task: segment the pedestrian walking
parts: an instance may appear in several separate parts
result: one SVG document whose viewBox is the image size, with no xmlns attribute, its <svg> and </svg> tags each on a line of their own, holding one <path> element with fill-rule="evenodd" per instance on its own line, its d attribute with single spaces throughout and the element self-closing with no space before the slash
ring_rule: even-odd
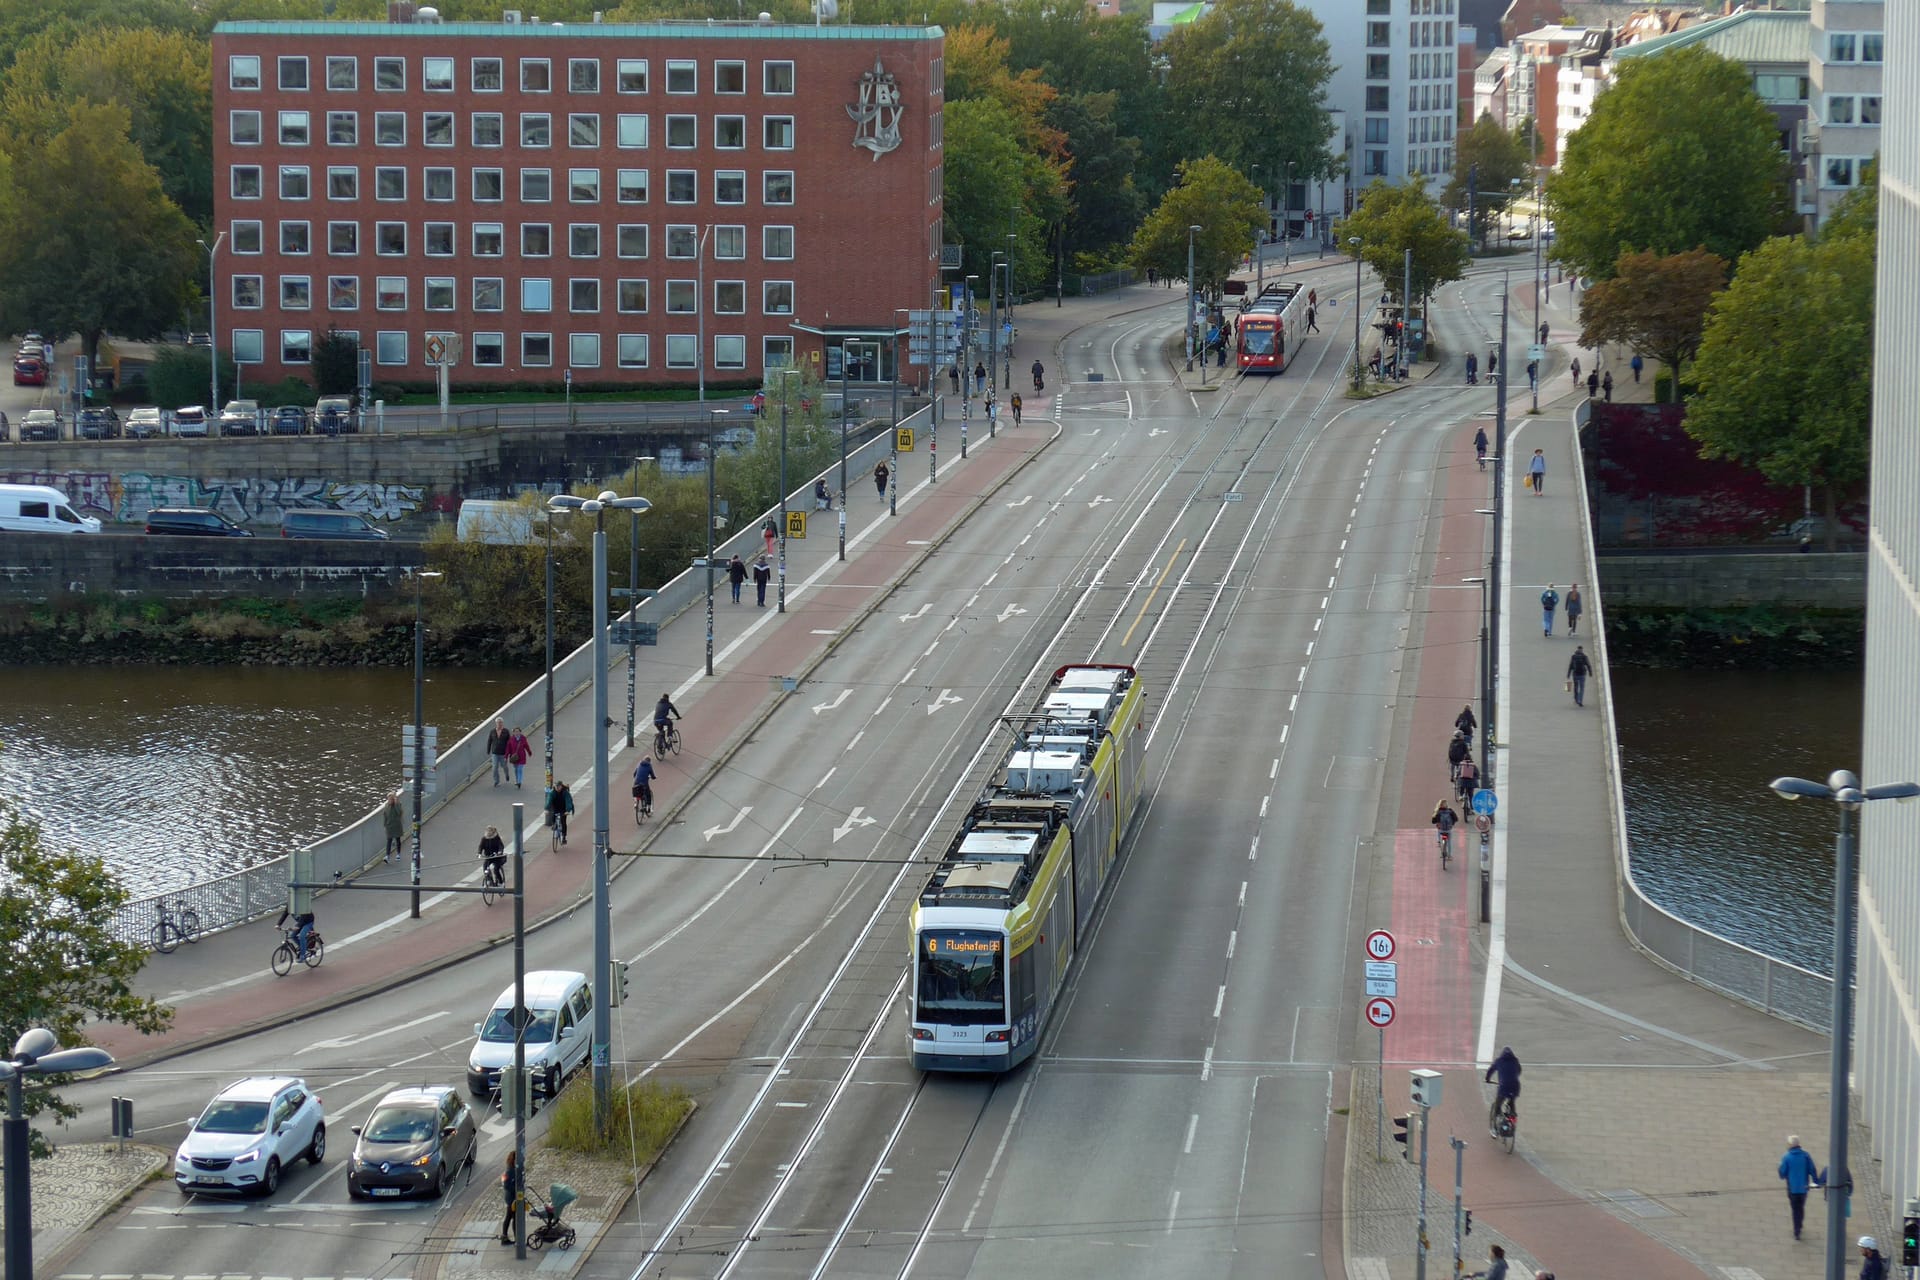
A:
<svg viewBox="0 0 1920 1280">
<path fill-rule="evenodd" d="M 877 492 L 880 499 L 885 500 L 887 493 L 887 487 L 890 475 L 890 471 L 886 461 L 883 460 L 877 463 L 873 473 Z"/>
<path fill-rule="evenodd" d="M 1503 1247 L 1496 1244 L 1489 1247 L 1488 1267 L 1471 1275 L 1468 1280 L 1507 1280 L 1509 1267 Z"/>
<path fill-rule="evenodd" d="M 546 805 L 549 825 L 553 827 L 559 844 L 564 846 L 568 841 L 568 819 L 576 810 L 569 786 L 565 781 L 557 779 L 549 790 Z"/>
<path fill-rule="evenodd" d="M 1586 381 L 1587 391 L 1589 399 L 1595 398 L 1598 394 L 1599 382 L 1599 375 L 1597 369 L 1588 373 Z"/>
<path fill-rule="evenodd" d="M 1540 603 L 1543 613 L 1543 637 L 1551 637 L 1555 612 L 1559 602 L 1559 597 L 1554 585 L 1550 583 L 1540 596 Z"/>
<path fill-rule="evenodd" d="M 1877 1240 L 1871 1236 L 1861 1236 L 1856 1243 L 1862 1254 L 1861 1265 L 1857 1280 L 1887 1280 L 1887 1264 L 1878 1247 Z"/>
<path fill-rule="evenodd" d="M 1530 390 L 1537 387 L 1539 365 L 1537 360 L 1530 360 L 1527 366 L 1527 371 Z"/>
<path fill-rule="evenodd" d="M 509 776 L 508 765 L 506 758 L 508 746 L 511 736 L 503 720 L 497 720 L 494 729 L 490 732 L 487 744 L 487 751 L 492 760 L 492 785 L 496 787 Z"/>
<path fill-rule="evenodd" d="M 1570 585 L 1564 604 L 1569 636 L 1576 634 L 1578 623 L 1584 607 L 1578 584 L 1574 583 Z"/>
<path fill-rule="evenodd" d="M 756 562 L 753 568 L 753 573 L 758 607 L 764 608 L 766 603 L 766 593 L 772 575 L 772 571 L 766 556 L 762 555 Z"/>
<path fill-rule="evenodd" d="M 1630 360 L 1630 367 L 1633 374 L 1634 380 L 1638 384 L 1641 380 L 1641 375 L 1643 367 L 1643 361 L 1640 354 L 1635 353 Z"/>
<path fill-rule="evenodd" d="M 1529 478 L 1536 496 L 1540 495 L 1543 491 L 1546 466 L 1542 449 L 1536 448 L 1529 463 Z"/>
<path fill-rule="evenodd" d="M 1786 1184 L 1793 1234 L 1796 1241 L 1802 1238 L 1805 1204 L 1810 1187 L 1824 1184 L 1811 1155 L 1802 1148 L 1798 1135 L 1788 1135 L 1787 1148 L 1779 1162 L 1778 1175 Z"/>
<path fill-rule="evenodd" d="M 732 602 L 736 604 L 740 603 L 742 587 L 748 575 L 747 567 L 737 552 L 731 558 L 727 566 L 727 576 L 730 587 Z"/>
<path fill-rule="evenodd" d="M 405 825 L 401 802 L 401 793 L 397 791 L 389 796 L 383 810 L 383 825 L 385 837 L 385 861 L 391 863 L 399 856 L 405 831 Z"/>
<path fill-rule="evenodd" d="M 1487 362 L 1488 379 L 1492 380 L 1497 378 L 1499 358 L 1497 350 L 1490 350 Z"/>
<path fill-rule="evenodd" d="M 957 364 L 951 364 L 948 371 L 952 392 L 957 395 L 960 390 L 960 373 Z"/>
<path fill-rule="evenodd" d="M 1021 422 L 1023 404 L 1021 394 L 1013 393 L 1010 398 L 1010 405 L 1014 424 L 1017 428 Z"/>
<path fill-rule="evenodd" d="M 1317 288 L 1310 288 L 1308 300 L 1310 307 L 1317 307 Z"/>
<path fill-rule="evenodd" d="M 1571 656 L 1567 670 L 1567 688 L 1572 694 L 1577 707 L 1584 707 L 1584 690 L 1587 679 L 1592 672 L 1592 665 L 1582 646 L 1577 645 L 1575 653 Z"/>
<path fill-rule="evenodd" d="M 762 532 L 764 547 L 764 554 L 771 556 L 774 553 L 778 534 L 778 525 L 776 519 L 771 516 L 763 523 Z"/>
<path fill-rule="evenodd" d="M 982 393 L 988 390 L 987 383 L 987 371 L 983 362 L 977 361 L 974 371 L 974 385 L 976 393 Z"/>
<path fill-rule="evenodd" d="M 1315 332 L 1319 332 L 1316 321 L 1317 311 L 1316 305 L 1310 301 L 1306 314 L 1307 324 L 1307 332 L 1311 333 Z"/>
<path fill-rule="evenodd" d="M 500 1243 L 504 1246 L 511 1246 L 515 1244 L 514 1236 L 516 1209 L 523 1185 L 523 1178 L 517 1164 L 517 1151 L 510 1150 L 507 1154 L 505 1167 L 501 1176 L 502 1193 L 505 1205 L 505 1216 L 502 1224 Z"/>
<path fill-rule="evenodd" d="M 1600 385 L 1606 402 L 1611 402 L 1614 383 L 1610 370 L 1603 375 Z"/>
<path fill-rule="evenodd" d="M 1548 341 L 1549 331 L 1549 324 L 1543 320 L 1539 327 L 1539 342 L 1543 345 Z"/>
<path fill-rule="evenodd" d="M 1477 365 L 1477 357 L 1470 351 L 1466 356 L 1464 362 L 1466 381 L 1470 384 L 1476 383 Z"/>
<path fill-rule="evenodd" d="M 509 743 L 507 758 L 513 769 L 515 789 L 521 789 L 525 766 L 531 755 L 530 743 L 522 731 L 516 728 L 512 733 Z"/>
<path fill-rule="evenodd" d="M 1146 270 L 1146 281 L 1150 287 L 1155 284 L 1157 278 L 1156 269 L 1149 266 Z"/>
<path fill-rule="evenodd" d="M 1581 365 L 1577 356 L 1571 360 L 1570 368 L 1570 372 L 1574 388 L 1578 390 L 1581 380 Z"/>
</svg>

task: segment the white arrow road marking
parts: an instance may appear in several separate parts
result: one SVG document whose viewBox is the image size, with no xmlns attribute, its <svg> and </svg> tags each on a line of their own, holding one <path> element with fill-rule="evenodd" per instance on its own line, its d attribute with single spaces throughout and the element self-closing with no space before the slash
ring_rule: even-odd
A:
<svg viewBox="0 0 1920 1280">
<path fill-rule="evenodd" d="M 1007 502 L 1005 505 L 1010 509 L 1018 508 L 1032 501 L 1032 495 L 1028 494 L 1015 501 Z"/>
<path fill-rule="evenodd" d="M 710 841 L 717 835 L 731 834 L 752 810 L 752 806 L 743 806 L 725 827 L 708 827 L 703 833 L 706 840 Z"/>
<path fill-rule="evenodd" d="M 926 614 L 930 607 L 930 603 L 923 603 L 918 610 L 910 614 L 899 615 L 899 620 L 904 623 L 913 621 Z"/>
<path fill-rule="evenodd" d="M 1102 495 L 1096 495 L 1096 497 L 1087 503 L 1090 509 L 1102 504 L 1112 502 L 1115 500 Z"/>
<path fill-rule="evenodd" d="M 352 1036 L 344 1036 L 316 1042 L 306 1048 L 295 1051 L 291 1056 L 296 1057 L 319 1050 L 348 1047 L 399 1031 L 404 1030 L 451 1015 L 445 1010 L 415 1018 L 397 1025 Z"/>
<path fill-rule="evenodd" d="M 962 701 L 961 697 L 951 694 L 951 689 L 943 689 L 940 694 L 926 707 L 927 714 L 932 714 L 945 705 L 956 704 Z"/>
<path fill-rule="evenodd" d="M 1025 609 L 1015 604 L 1010 603 L 1003 608 L 996 620 L 1004 623 L 1009 617 L 1026 613 Z"/>
<path fill-rule="evenodd" d="M 850 689 L 843 689 L 835 699 L 828 703 L 816 704 L 810 709 L 816 715 L 822 712 L 835 709 L 850 695 Z"/>
<path fill-rule="evenodd" d="M 876 818 L 864 816 L 864 809 L 860 806 L 856 806 L 851 809 L 845 822 L 833 829 L 833 837 L 835 844 L 845 835 L 855 828 L 871 825 L 877 822 Z"/>
<path fill-rule="evenodd" d="M 1149 429 L 1149 438 L 1157 437 L 1158 435 L 1167 433 L 1166 429 L 1156 428 Z"/>
</svg>

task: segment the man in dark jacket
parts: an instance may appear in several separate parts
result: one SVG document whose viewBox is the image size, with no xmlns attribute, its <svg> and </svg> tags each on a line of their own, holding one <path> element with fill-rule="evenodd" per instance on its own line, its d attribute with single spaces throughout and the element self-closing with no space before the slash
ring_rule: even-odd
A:
<svg viewBox="0 0 1920 1280">
<path fill-rule="evenodd" d="M 496 725 L 490 733 L 487 743 L 487 750 L 492 762 L 492 785 L 497 787 L 504 778 L 511 778 L 507 757 L 508 748 L 512 735 L 502 720 L 496 720 Z"/>
<path fill-rule="evenodd" d="M 1497 1080 L 1496 1098 L 1490 1113 L 1490 1135 L 1497 1136 L 1495 1130 L 1502 1107 L 1506 1108 L 1507 1114 L 1511 1116 L 1521 1090 L 1520 1077 L 1523 1069 L 1511 1046 L 1505 1047 L 1489 1067 L 1484 1078 L 1488 1083 Z"/>
<path fill-rule="evenodd" d="M 1824 1183 L 1811 1156 L 1801 1145 L 1797 1135 L 1788 1135 L 1788 1146 L 1779 1163 L 1778 1176 L 1786 1182 L 1793 1233 L 1796 1240 L 1800 1239 L 1803 1227 L 1805 1203 L 1810 1187 Z"/>
<path fill-rule="evenodd" d="M 735 554 L 731 557 L 726 570 L 731 592 L 732 603 L 740 604 L 742 587 L 748 575 L 747 567 L 739 555 Z"/>
<path fill-rule="evenodd" d="M 1582 646 L 1576 646 L 1576 650 L 1570 659 L 1566 674 L 1577 707 L 1582 707 L 1586 680 L 1592 671 L 1592 665 Z"/>
<path fill-rule="evenodd" d="M 1450 780 L 1457 782 L 1460 765 L 1469 756 L 1470 750 L 1462 733 L 1455 731 L 1448 749 L 1448 757 L 1450 768 Z"/>
</svg>

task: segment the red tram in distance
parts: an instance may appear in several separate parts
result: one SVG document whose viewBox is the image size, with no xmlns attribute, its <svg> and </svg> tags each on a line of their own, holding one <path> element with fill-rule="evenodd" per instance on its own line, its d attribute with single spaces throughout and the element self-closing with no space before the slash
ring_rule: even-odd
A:
<svg viewBox="0 0 1920 1280">
<path fill-rule="evenodd" d="M 1283 373 L 1297 353 L 1306 327 L 1308 292 L 1300 283 L 1283 282 L 1269 285 L 1250 303 L 1237 322 L 1236 348 L 1239 368 L 1244 372 Z"/>
</svg>

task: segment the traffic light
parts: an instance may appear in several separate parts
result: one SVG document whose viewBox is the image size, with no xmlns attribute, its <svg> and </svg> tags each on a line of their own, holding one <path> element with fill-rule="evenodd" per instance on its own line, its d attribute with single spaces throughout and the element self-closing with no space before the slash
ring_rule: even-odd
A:
<svg viewBox="0 0 1920 1280">
<path fill-rule="evenodd" d="M 502 1116 L 511 1118 L 521 1114 L 523 1105 L 522 1096 L 523 1078 L 509 1066 L 501 1071 L 499 1079 L 499 1105 Z"/>
<path fill-rule="evenodd" d="M 1901 1263 L 1902 1267 L 1911 1267 L 1920 1266 L 1920 1216 L 1909 1215 L 1904 1217 L 1902 1230 Z"/>
<path fill-rule="evenodd" d="M 1410 1141 L 1410 1124 L 1413 1117 L 1410 1113 L 1391 1118 L 1394 1129 L 1393 1140 L 1401 1147 L 1403 1159 L 1410 1162 L 1414 1159 L 1413 1150 Z"/>
<path fill-rule="evenodd" d="M 615 959 L 611 963 L 611 976 L 609 1005 L 617 1007 L 625 1003 L 628 996 L 629 963 Z"/>
</svg>

